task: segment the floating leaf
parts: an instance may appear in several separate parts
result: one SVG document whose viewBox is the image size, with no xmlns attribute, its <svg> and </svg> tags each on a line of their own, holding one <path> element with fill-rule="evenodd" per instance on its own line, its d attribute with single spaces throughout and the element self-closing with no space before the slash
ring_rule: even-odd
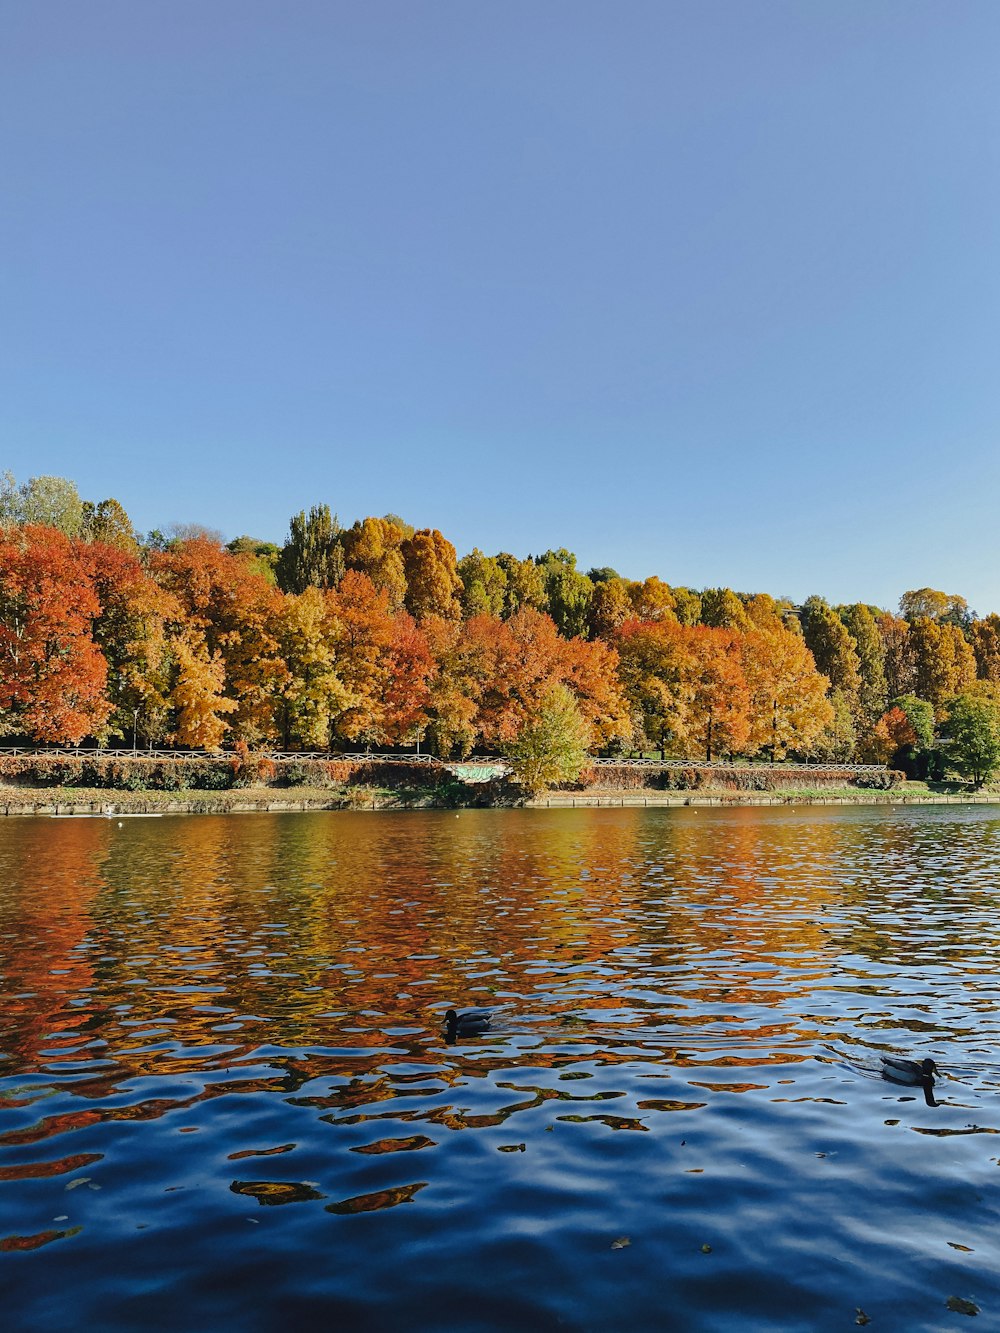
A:
<svg viewBox="0 0 1000 1333">
<path fill-rule="evenodd" d="M 701 1252 L 704 1254 L 708 1254 L 712 1252 L 712 1246 L 706 1243 L 701 1245 Z"/>
<path fill-rule="evenodd" d="M 522 1143 L 507 1145 L 502 1145 L 498 1146 L 498 1151 L 507 1153 L 518 1152 L 526 1152 L 526 1144 L 522 1142 Z"/>
<path fill-rule="evenodd" d="M 33 1250 L 58 1239 L 73 1237 L 82 1231 L 81 1225 L 63 1230 L 51 1229 L 28 1236 L 14 1235 L 0 1239 L 0 1252 L 20 1252 Z"/>
<path fill-rule="evenodd" d="M 610 1248 L 614 1250 L 618 1250 L 630 1246 L 631 1242 L 630 1237 L 624 1236 L 616 1239 L 612 1242 Z"/>
<path fill-rule="evenodd" d="M 974 1316 L 980 1314 L 980 1307 L 970 1300 L 955 1296 L 950 1296 L 946 1302 L 946 1307 L 951 1311 L 964 1314 L 970 1316 Z"/>
<path fill-rule="evenodd" d="M 861 1307 L 856 1307 L 856 1316 L 854 1321 L 856 1325 L 864 1326 L 871 1322 L 871 1318 Z"/>
</svg>

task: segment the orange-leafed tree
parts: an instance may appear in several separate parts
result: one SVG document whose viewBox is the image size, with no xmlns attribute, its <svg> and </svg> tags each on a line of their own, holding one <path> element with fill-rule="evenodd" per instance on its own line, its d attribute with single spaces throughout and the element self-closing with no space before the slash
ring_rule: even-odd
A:
<svg viewBox="0 0 1000 1333">
<path fill-rule="evenodd" d="M 425 724 L 428 684 L 433 665 L 428 646 L 407 612 L 393 612 L 386 589 L 376 589 L 366 575 L 348 570 L 332 597 L 337 623 L 337 671 L 347 691 L 347 703 L 336 720 L 336 733 L 348 741 L 372 744 L 400 744 L 418 734 Z"/>
<path fill-rule="evenodd" d="M 978 679 L 1000 683 L 1000 615 L 992 613 L 979 620 L 971 623 L 967 631 L 969 640 L 975 655 Z"/>
<path fill-rule="evenodd" d="M 630 596 L 630 585 L 621 577 L 614 577 L 595 584 L 589 611 L 591 637 L 609 640 L 623 623 L 635 615 Z"/>
<path fill-rule="evenodd" d="M 651 576 L 640 582 L 632 582 L 628 584 L 628 594 L 633 618 L 648 621 L 676 621 L 676 600 L 672 589 L 656 576 Z"/>
<path fill-rule="evenodd" d="M 391 610 L 403 608 L 407 589 L 407 583 L 401 546 L 406 538 L 406 532 L 398 523 L 386 518 L 368 517 L 357 522 L 342 534 L 341 541 L 346 568 L 366 575 L 375 587 L 387 593 Z"/>
<path fill-rule="evenodd" d="M 72 745 L 102 729 L 112 709 L 106 697 L 107 665 L 91 631 L 100 609 L 86 566 L 72 540 L 54 528 L 30 525 L 19 529 L 0 529 L 0 716 L 6 735 L 23 733 L 38 741 Z"/>
<path fill-rule="evenodd" d="M 618 670 L 619 660 L 617 650 L 601 640 L 587 641 L 577 638 L 563 642 L 559 672 L 561 682 L 571 690 L 582 718 L 588 729 L 588 745 L 592 748 L 604 748 L 615 742 L 632 742 L 634 730 L 630 710 L 619 680 Z M 598 591 L 608 584 L 600 584 Z"/>
<path fill-rule="evenodd" d="M 457 572 L 457 558 L 454 546 L 437 530 L 422 528 L 401 544 L 406 580 L 406 607 L 418 621 L 429 615 L 438 615 L 448 619 L 458 619 L 461 614 L 460 594 L 463 588 Z"/>
<path fill-rule="evenodd" d="M 931 703 L 939 720 L 946 714 L 946 702 L 967 688 L 976 678 L 976 661 L 974 652 L 958 626 L 949 622 L 933 620 L 927 617 L 919 617 L 910 624 L 909 640 L 914 662 L 914 693 Z"/>
<path fill-rule="evenodd" d="M 615 638 L 615 646 L 619 655 L 619 675 L 624 693 L 630 707 L 640 742 L 644 747 L 659 749 L 662 758 L 669 751 L 681 750 L 687 743 L 692 678 L 696 664 L 688 641 L 680 631 L 687 628 L 666 621 L 652 622 L 630 619 L 621 626 Z"/>
<path fill-rule="evenodd" d="M 189 626 L 175 641 L 176 674 L 170 700 L 175 713 L 173 740 L 176 744 L 193 748 L 213 750 L 219 747 L 228 730 L 225 715 L 235 711 L 236 702 L 224 695 L 225 667 L 220 653 L 212 653 L 199 631 Z"/>
<path fill-rule="evenodd" d="M 77 548 L 99 601 L 99 613 L 94 624 L 94 636 L 105 657 L 108 668 L 108 698 L 113 710 L 107 724 L 108 734 L 159 742 L 168 730 L 169 699 L 176 656 L 173 640 L 178 636 L 184 613 L 177 599 L 158 585 L 145 569 L 136 554 L 123 544 L 109 545 L 96 539 Z"/>
<path fill-rule="evenodd" d="M 894 706 L 883 714 L 872 729 L 869 738 L 866 757 L 870 758 L 872 762 L 887 764 L 902 748 L 916 746 L 919 742 L 919 737 L 906 713 L 899 706 Z"/>
<path fill-rule="evenodd" d="M 684 752 L 691 758 L 701 750 L 708 762 L 719 754 L 738 754 L 745 749 L 749 736 L 749 691 L 743 670 L 740 635 L 731 630 L 678 626 L 679 633 L 686 639 L 692 662 L 692 672 L 688 688 L 688 712 Z"/>
<path fill-rule="evenodd" d="M 429 679 L 426 735 L 431 748 L 442 757 L 457 755 L 464 757 L 472 750 L 477 736 L 476 723 L 484 681 L 491 672 L 493 650 L 486 636 L 479 632 L 481 619 L 493 624 L 498 623 L 491 617 L 474 617 L 464 623 L 431 615 L 421 625 L 433 662 L 433 669 Z"/>
<path fill-rule="evenodd" d="M 751 631 L 742 636 L 743 670 L 749 693 L 749 717 L 748 754 L 766 750 L 773 760 L 786 757 L 789 752 L 808 753 L 834 720 L 834 709 L 827 698 L 828 680 L 817 670 L 815 662 L 801 635 L 787 629 L 777 629 L 770 632 Z"/>
<path fill-rule="evenodd" d="M 230 738 L 252 744 L 278 736 L 278 707 L 287 679 L 287 669 L 280 653 L 282 594 L 254 569 L 246 556 L 229 554 L 219 543 L 206 538 L 194 538 L 150 555 L 150 569 L 157 581 L 177 598 L 183 609 L 186 626 L 202 634 L 211 659 L 223 663 L 225 695 L 234 703 L 229 730 Z"/>
</svg>

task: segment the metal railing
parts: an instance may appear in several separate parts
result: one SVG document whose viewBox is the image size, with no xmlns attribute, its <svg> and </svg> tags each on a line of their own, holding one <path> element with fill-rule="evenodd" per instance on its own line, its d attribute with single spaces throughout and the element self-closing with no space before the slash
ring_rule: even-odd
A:
<svg viewBox="0 0 1000 1333">
<path fill-rule="evenodd" d="M 812 772 L 849 772 L 859 774 L 885 773 L 886 765 L 796 761 L 748 761 L 640 758 L 614 758 L 592 757 L 587 762 L 595 767 L 639 767 L 653 769 L 709 768 L 730 772 L 751 769 L 803 769 Z M 158 760 L 232 760 L 238 758 L 234 750 L 197 750 L 69 747 L 57 749 L 12 746 L 0 748 L 0 755 L 35 759 L 58 758 L 109 760 L 151 759 Z M 369 762 L 447 766 L 449 761 L 427 754 L 369 751 L 284 751 L 276 749 L 255 749 L 251 757 L 278 761 Z M 507 762 L 500 755 L 471 755 L 456 763 L 488 765 Z"/>
</svg>

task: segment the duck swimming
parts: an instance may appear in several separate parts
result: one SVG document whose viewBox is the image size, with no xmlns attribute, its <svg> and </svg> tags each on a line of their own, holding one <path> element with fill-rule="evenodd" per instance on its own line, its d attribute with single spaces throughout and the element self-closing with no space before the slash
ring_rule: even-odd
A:
<svg viewBox="0 0 1000 1333">
<path fill-rule="evenodd" d="M 889 1081 L 914 1086 L 923 1086 L 928 1087 L 934 1083 L 934 1076 L 938 1071 L 934 1061 L 928 1057 L 920 1062 L 907 1058 L 891 1056 L 881 1056 L 882 1076 Z"/>
<path fill-rule="evenodd" d="M 477 1035 L 485 1031 L 490 1025 L 492 1014 L 488 1009 L 474 1009 L 459 1011 L 450 1008 L 445 1015 L 446 1036 L 450 1039 L 460 1036 L 464 1037 Z"/>
</svg>

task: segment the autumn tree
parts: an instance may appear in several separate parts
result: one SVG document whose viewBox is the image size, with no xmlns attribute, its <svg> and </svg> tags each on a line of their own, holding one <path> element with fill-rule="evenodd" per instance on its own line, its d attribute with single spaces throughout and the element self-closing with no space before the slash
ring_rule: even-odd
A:
<svg viewBox="0 0 1000 1333">
<path fill-rule="evenodd" d="M 885 613 L 875 617 L 877 626 L 884 648 L 883 660 L 887 693 L 890 699 L 913 692 L 915 688 L 915 667 L 913 651 L 910 639 L 910 625 L 904 618 Z"/>
<path fill-rule="evenodd" d="M 917 734 L 906 713 L 900 708 L 894 705 L 886 711 L 871 730 L 865 752 L 865 758 L 872 762 L 884 764 L 899 762 L 897 758 L 901 752 L 912 752 L 918 743 Z"/>
<path fill-rule="evenodd" d="M 279 556 L 276 567 L 278 585 L 284 592 L 301 593 L 308 587 L 331 588 L 338 584 L 345 568 L 340 538 L 341 532 L 339 523 L 326 504 L 310 508 L 308 516 L 304 510 L 290 519 L 289 536 Z"/>
<path fill-rule="evenodd" d="M 479 705 L 485 683 L 492 676 L 496 650 L 492 642 L 502 622 L 488 616 L 475 616 L 461 622 L 431 615 L 420 624 L 428 644 L 434 666 L 429 681 L 426 736 L 431 748 L 442 757 L 467 756 L 476 742 Z"/>
<path fill-rule="evenodd" d="M 955 594 L 949 594 L 928 587 L 905 592 L 899 600 L 899 614 L 911 623 L 919 619 L 927 619 L 939 622 L 945 622 L 964 628 L 971 619 L 966 599 Z"/>
<path fill-rule="evenodd" d="M 454 546 L 437 529 L 420 529 L 401 544 L 407 588 L 406 595 L 406 608 L 418 622 L 428 615 L 436 615 L 448 619 L 458 619 L 461 614 L 460 594 L 462 587 L 457 571 L 457 558 Z"/>
<path fill-rule="evenodd" d="M 189 625 L 175 642 L 176 674 L 171 699 L 176 715 L 172 739 L 176 744 L 199 749 L 215 750 L 219 747 L 226 733 L 225 715 L 236 710 L 237 702 L 224 696 L 225 668 L 220 652 L 210 652 L 201 632 Z"/>
<path fill-rule="evenodd" d="M 767 749 L 773 761 L 785 757 L 790 753 L 807 754 L 821 733 L 833 720 L 834 712 L 827 698 L 828 680 L 817 671 L 815 661 L 802 636 L 787 628 L 769 631 L 751 630 L 741 638 L 744 674 L 748 686 L 750 731 L 747 744 L 749 754 Z"/>
<path fill-rule="evenodd" d="M 694 664 L 686 642 L 680 634 L 680 627 L 667 622 L 646 622 L 630 619 L 621 626 L 614 641 L 620 658 L 619 675 L 625 695 L 633 712 L 636 727 L 648 747 L 660 749 L 661 759 L 668 749 L 678 748 L 688 737 L 688 684 Z"/>
<path fill-rule="evenodd" d="M 838 691 L 853 715 L 857 715 L 860 705 L 861 682 L 858 655 L 849 633 L 842 620 L 822 598 L 813 595 L 803 604 L 802 623 L 804 640 L 813 656 L 818 670 L 830 681 L 831 691 Z"/>
<path fill-rule="evenodd" d="M 100 609 L 88 572 L 72 542 L 56 528 L 28 525 L 0 530 L 0 713 L 5 734 L 24 734 L 37 741 L 71 745 L 101 729 L 112 710 L 106 698 L 107 664 L 91 633 Z"/>
<path fill-rule="evenodd" d="M 609 644 L 601 640 L 591 641 L 575 638 L 562 643 L 556 666 L 560 682 L 571 690 L 588 731 L 588 748 L 605 748 L 618 743 L 629 743 L 633 740 L 634 726 L 630 709 L 619 680 L 617 651 Z"/>
<path fill-rule="evenodd" d="M 348 570 L 332 598 L 337 625 L 336 663 L 338 675 L 346 690 L 346 703 L 334 722 L 337 734 L 345 740 L 370 744 L 398 744 L 407 740 L 412 732 L 425 724 L 432 662 L 425 638 L 417 633 L 414 622 L 407 612 L 393 612 L 386 589 L 376 589 L 366 575 Z"/>
<path fill-rule="evenodd" d="M 946 701 L 960 693 L 976 679 L 975 653 L 956 624 L 920 616 L 910 624 L 909 643 L 913 655 L 915 693 L 932 704 L 938 717 L 942 714 Z"/>
<path fill-rule="evenodd" d="M 994 682 L 1000 682 L 1000 615 L 993 613 L 971 623 L 967 631 L 969 641 L 975 655 L 977 675 L 979 679 Z"/>
<path fill-rule="evenodd" d="M 885 710 L 888 696 L 885 669 L 885 645 L 872 611 L 865 604 L 857 603 L 839 609 L 841 618 L 849 634 L 858 659 L 858 669 L 860 681 L 858 697 L 858 719 L 862 732 L 867 733 Z"/>
<path fill-rule="evenodd" d="M 287 596 L 280 613 L 279 638 L 281 654 L 288 673 L 281 701 L 282 728 L 285 749 L 295 742 L 307 748 L 326 748 L 330 746 L 336 721 L 348 707 L 351 697 L 338 671 L 337 648 L 340 631 L 335 598 L 328 590 L 310 586 L 300 594 Z"/>
<path fill-rule="evenodd" d="M 356 523 L 341 536 L 345 566 L 367 576 L 376 588 L 386 590 L 391 610 L 402 609 L 406 596 L 407 584 L 402 547 L 407 538 L 403 528 L 389 519 L 369 517 Z"/>
<path fill-rule="evenodd" d="M 107 734 L 153 741 L 162 741 L 169 728 L 170 698 L 176 667 L 175 641 L 183 630 L 184 613 L 178 599 L 157 584 L 135 553 L 123 545 L 105 545 L 102 541 L 94 540 L 77 548 L 80 560 L 86 569 L 100 607 L 92 631 L 106 661 L 108 673 L 107 692 L 112 711 L 106 725 Z"/>
<path fill-rule="evenodd" d="M 632 604 L 629 585 L 622 578 L 614 578 L 599 582 L 595 585 L 590 606 L 589 621 L 590 634 L 592 638 L 610 639 L 625 620 L 633 617 L 635 613 Z"/>
<path fill-rule="evenodd" d="M 627 587 L 632 613 L 637 619 L 647 621 L 676 620 L 675 608 L 676 602 L 673 592 L 670 587 L 655 575 L 640 582 L 630 582 Z"/>
<path fill-rule="evenodd" d="M 185 627 L 202 637 L 213 673 L 217 658 L 223 666 L 225 695 L 235 703 L 229 725 L 231 738 L 253 744 L 278 735 L 278 707 L 288 674 L 279 646 L 281 595 L 243 558 L 231 555 L 214 541 L 198 539 L 174 544 L 165 551 L 149 555 L 149 568 L 157 582 L 178 600 L 184 612 Z M 203 658 L 192 640 L 192 660 L 197 666 Z"/>
</svg>

